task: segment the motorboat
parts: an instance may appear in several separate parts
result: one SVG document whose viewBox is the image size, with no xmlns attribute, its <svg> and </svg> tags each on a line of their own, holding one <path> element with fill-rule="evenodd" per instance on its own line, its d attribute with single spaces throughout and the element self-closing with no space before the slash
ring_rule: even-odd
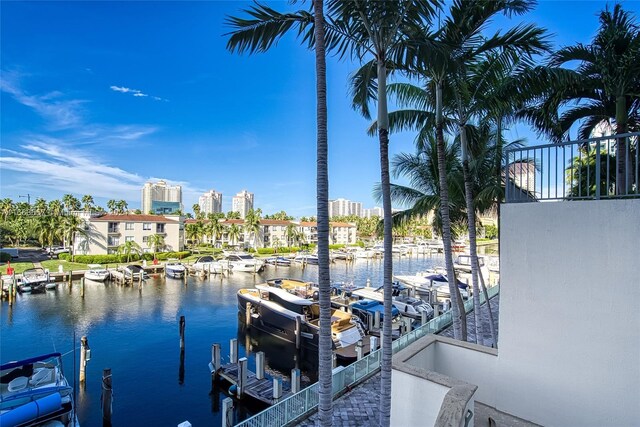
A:
<svg viewBox="0 0 640 427">
<path fill-rule="evenodd" d="M 165 265 L 165 272 L 167 277 L 176 278 L 180 278 L 184 277 L 186 270 L 185 266 L 177 260 L 168 260 Z"/>
<path fill-rule="evenodd" d="M 468 254 L 462 254 L 458 255 L 454 261 L 454 269 L 461 272 L 470 274 L 472 272 L 471 263 L 471 256 Z M 489 278 L 489 269 L 486 264 L 484 256 L 478 256 L 478 263 L 483 277 L 486 282 Z"/>
<path fill-rule="evenodd" d="M 70 427 L 78 425 L 74 410 L 73 389 L 64 376 L 62 362 L 62 357 L 60 353 L 52 353 L 18 361 L 6 363 L 0 366 L 0 426 L 59 426 Z"/>
<path fill-rule="evenodd" d="M 254 289 L 240 289 L 237 294 L 239 311 L 242 318 L 250 322 L 250 326 L 288 342 L 295 343 L 302 348 L 313 351 L 318 350 L 320 308 L 318 303 L 309 299 L 296 296 L 283 289 L 270 286 L 259 285 Z M 360 322 L 348 312 L 333 308 L 331 315 L 331 331 L 333 346 L 338 357 L 348 358 L 356 355 L 354 350 L 355 346 L 368 340 Z"/>
<path fill-rule="evenodd" d="M 104 282 L 110 276 L 110 272 L 99 264 L 88 264 L 89 269 L 84 274 L 85 279 L 98 282 Z"/>
<path fill-rule="evenodd" d="M 283 289 L 292 294 L 302 298 L 312 299 L 317 301 L 319 298 L 319 292 L 318 288 L 314 283 L 302 281 L 302 280 L 286 278 L 275 278 L 266 280 L 266 285 Z"/>
<path fill-rule="evenodd" d="M 304 265 L 309 264 L 314 265 L 318 265 L 319 261 L 317 255 L 315 255 L 308 253 L 299 253 L 295 256 L 294 260 L 295 262 L 300 263 Z"/>
<path fill-rule="evenodd" d="M 246 272 L 255 273 L 259 272 L 263 270 L 265 265 L 264 260 L 258 259 L 247 253 L 231 253 L 226 256 L 225 260 L 232 269 L 233 272 Z"/>
<path fill-rule="evenodd" d="M 414 288 L 419 295 L 428 297 L 429 301 L 433 302 L 431 295 L 432 291 L 435 291 L 438 299 L 442 299 L 451 298 L 449 288 L 448 278 L 446 274 L 435 270 L 426 270 L 428 271 L 419 272 L 414 275 L 396 275 L 395 278 L 400 281 Z M 456 280 L 460 293 L 463 298 L 468 298 L 469 294 L 468 289 L 468 285 L 459 280 Z"/>
<path fill-rule="evenodd" d="M 200 256 L 192 265 L 193 269 L 198 272 L 206 272 L 210 274 L 220 274 L 225 272 L 229 270 L 230 268 L 226 261 L 221 261 L 217 260 L 212 256 Z"/>
<path fill-rule="evenodd" d="M 37 267 L 25 270 L 22 274 L 21 283 L 17 285 L 18 292 L 25 293 L 42 293 L 46 291 L 46 286 L 50 281 L 50 274 L 42 268 Z"/>
<path fill-rule="evenodd" d="M 266 263 L 270 265 L 284 267 L 290 267 L 292 262 L 291 259 L 280 256 L 273 256 L 275 257 L 270 257 L 266 259 L 265 260 Z"/>
<path fill-rule="evenodd" d="M 131 264 L 120 268 L 120 270 L 124 275 L 125 279 L 133 279 L 133 281 L 139 281 L 140 279 L 144 280 L 149 278 L 148 274 L 144 270 L 142 266 L 135 264 Z"/>
<path fill-rule="evenodd" d="M 406 294 L 406 288 L 395 281 L 392 286 L 392 301 L 393 307 L 397 309 L 402 316 L 409 317 L 413 319 L 422 319 L 422 312 L 426 312 L 428 318 L 433 317 L 434 310 L 431 305 L 418 298 L 413 297 Z M 353 291 L 351 295 L 366 299 L 373 300 L 384 303 L 384 294 L 383 287 L 375 288 L 369 287 L 365 287 Z"/>
</svg>

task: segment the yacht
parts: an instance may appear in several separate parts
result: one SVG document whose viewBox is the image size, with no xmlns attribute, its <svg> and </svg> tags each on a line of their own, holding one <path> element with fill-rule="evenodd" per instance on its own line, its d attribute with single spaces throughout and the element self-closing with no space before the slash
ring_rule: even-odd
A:
<svg viewBox="0 0 640 427">
<path fill-rule="evenodd" d="M 186 270 L 185 266 L 177 260 L 168 260 L 165 266 L 165 272 L 167 277 L 176 278 L 180 278 L 184 277 Z"/>
<path fill-rule="evenodd" d="M 392 301 L 393 307 L 397 309 L 402 316 L 409 317 L 413 319 L 422 319 L 422 312 L 426 312 L 428 318 L 433 317 L 434 310 L 432 306 L 420 299 L 406 295 L 406 288 L 395 282 L 392 289 Z M 363 298 L 384 303 L 384 292 L 382 287 L 378 288 L 365 287 L 353 291 L 352 295 Z"/>
<path fill-rule="evenodd" d="M 400 281 L 412 287 L 422 296 L 428 296 L 428 300 L 434 302 L 431 297 L 431 292 L 435 290 L 438 299 L 440 300 L 450 298 L 449 284 L 446 274 L 433 270 L 426 270 L 428 271 L 419 272 L 414 275 L 396 275 L 395 278 Z M 457 280 L 457 285 L 463 298 L 468 298 L 469 294 L 467 284 Z"/>
<path fill-rule="evenodd" d="M 240 289 L 237 294 L 239 310 L 242 318 L 250 321 L 250 326 L 288 342 L 293 343 L 299 342 L 300 347 L 313 351 L 318 351 L 319 320 L 320 308 L 317 302 L 291 294 L 284 289 L 261 285 L 257 285 L 256 289 Z M 331 316 L 331 331 L 333 346 L 338 357 L 349 358 L 355 355 L 355 346 L 362 341 L 363 346 L 369 342 L 365 338 L 365 333 L 359 321 L 349 313 L 333 308 Z M 246 314 L 248 304 L 250 313 Z"/>
<path fill-rule="evenodd" d="M 89 270 L 85 271 L 84 275 L 85 279 L 94 281 L 99 282 L 104 282 L 110 275 L 109 271 L 101 266 L 100 264 L 88 264 Z"/>
<path fill-rule="evenodd" d="M 231 253 L 226 256 L 225 260 L 233 272 L 245 272 L 256 273 L 262 271 L 264 268 L 265 264 L 263 260 L 257 259 L 251 255 L 247 253 Z"/>
<path fill-rule="evenodd" d="M 317 255 L 315 255 L 308 253 L 300 253 L 295 256 L 294 261 L 299 263 L 306 264 L 318 265 L 319 261 Z"/>
<path fill-rule="evenodd" d="M 201 256 L 192 264 L 192 268 L 197 272 L 206 272 L 212 274 L 220 274 L 226 272 L 230 268 L 226 261 L 220 261 L 216 260 L 213 256 Z"/>
<path fill-rule="evenodd" d="M 62 357 L 61 353 L 51 353 L 19 361 L 6 363 L 0 366 L 0 426 L 53 426 L 70 427 L 78 425 L 74 410 L 73 389 L 63 374 Z"/>
</svg>

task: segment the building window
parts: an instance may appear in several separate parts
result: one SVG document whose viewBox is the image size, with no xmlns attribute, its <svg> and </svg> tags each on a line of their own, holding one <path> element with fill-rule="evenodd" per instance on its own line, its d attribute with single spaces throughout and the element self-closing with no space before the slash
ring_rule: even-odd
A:
<svg viewBox="0 0 640 427">
<path fill-rule="evenodd" d="M 151 230 L 151 223 L 143 223 L 143 230 Z"/>
<path fill-rule="evenodd" d="M 126 236 L 125 238 L 125 242 L 134 241 L 134 237 L 132 236 Z"/>
<path fill-rule="evenodd" d="M 142 238 L 143 243 L 147 243 L 149 239 L 149 236 L 143 236 L 143 240 Z"/>
<path fill-rule="evenodd" d="M 116 222 L 109 222 L 108 225 L 108 232 L 110 233 L 114 233 L 118 232 L 118 223 Z"/>
<path fill-rule="evenodd" d="M 125 230 L 134 230 L 134 223 L 127 222 L 126 224 L 125 222 Z"/>
<path fill-rule="evenodd" d="M 156 233 L 164 233 L 165 231 L 165 224 L 158 223 L 157 225 L 156 223 Z"/>
<path fill-rule="evenodd" d="M 119 246 L 119 238 L 117 237 L 109 237 L 108 240 L 108 246 Z"/>
</svg>

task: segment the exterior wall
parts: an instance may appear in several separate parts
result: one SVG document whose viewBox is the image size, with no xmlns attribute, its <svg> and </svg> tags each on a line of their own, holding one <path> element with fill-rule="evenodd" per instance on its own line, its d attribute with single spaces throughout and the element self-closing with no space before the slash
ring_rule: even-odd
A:
<svg viewBox="0 0 640 427">
<path fill-rule="evenodd" d="M 222 213 L 222 193 L 217 192 L 214 190 L 210 190 L 199 197 L 199 201 L 200 211 L 205 214 L 216 213 Z"/>
<path fill-rule="evenodd" d="M 353 224 L 344 225 L 332 225 L 330 235 L 330 244 L 356 244 L 356 237 L 357 227 Z"/>
<path fill-rule="evenodd" d="M 396 426 L 434 426 L 441 407 L 446 395 L 450 388 L 398 370 L 392 369 L 392 394 L 391 417 L 391 425 Z"/>
<path fill-rule="evenodd" d="M 498 393 L 496 408 L 543 425 L 622 426 L 638 425 L 640 418 L 640 375 L 638 327 L 640 323 L 640 283 L 638 269 L 640 257 L 640 199 L 545 203 L 507 204 L 501 207 L 501 271 L 499 373 Z"/>
<path fill-rule="evenodd" d="M 232 200 L 232 211 L 239 212 L 242 219 L 244 219 L 250 209 L 253 209 L 254 198 L 254 194 L 243 190 L 235 195 Z"/>
</svg>

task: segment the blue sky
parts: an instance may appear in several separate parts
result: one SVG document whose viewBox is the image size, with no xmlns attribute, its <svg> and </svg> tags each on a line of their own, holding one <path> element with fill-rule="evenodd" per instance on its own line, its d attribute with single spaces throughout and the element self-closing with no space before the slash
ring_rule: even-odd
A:
<svg viewBox="0 0 640 427">
<path fill-rule="evenodd" d="M 91 193 L 103 207 L 108 199 L 126 199 L 132 208 L 140 207 L 140 190 L 145 181 L 162 178 L 183 185 L 183 201 L 188 212 L 200 193 L 212 189 L 223 192 L 223 210 L 230 210 L 232 196 L 243 188 L 255 193 L 255 204 L 268 214 L 283 209 L 294 216 L 315 215 L 315 71 L 313 53 L 302 48 L 292 36 L 284 39 L 268 53 L 249 56 L 229 53 L 226 49 L 225 16 L 238 13 L 250 3 L 231 1 L 205 2 L 1 2 L 0 196 L 18 200 L 20 195 L 53 199 L 69 192 L 79 197 Z M 328 64 L 330 171 L 330 197 L 361 201 L 365 207 L 377 206 L 371 190 L 379 178 L 378 143 L 364 133 L 369 123 L 350 108 L 346 80 L 359 64 L 330 58 Z M 517 22 L 534 22 L 549 29 L 557 46 L 589 41 L 597 27 L 597 14 L 607 3 L 600 1 L 541 1 L 535 11 L 510 23 L 505 18 L 494 23 L 494 29 Z M 412 150 L 412 134 L 392 135 L 391 154 Z M 511 137 L 527 137 L 532 145 L 536 137 L 524 126 L 508 131 Z M 639 14 L 640 1 L 625 1 L 625 8 Z M 270 4 L 281 11 L 292 7 L 285 1 Z"/>
</svg>

